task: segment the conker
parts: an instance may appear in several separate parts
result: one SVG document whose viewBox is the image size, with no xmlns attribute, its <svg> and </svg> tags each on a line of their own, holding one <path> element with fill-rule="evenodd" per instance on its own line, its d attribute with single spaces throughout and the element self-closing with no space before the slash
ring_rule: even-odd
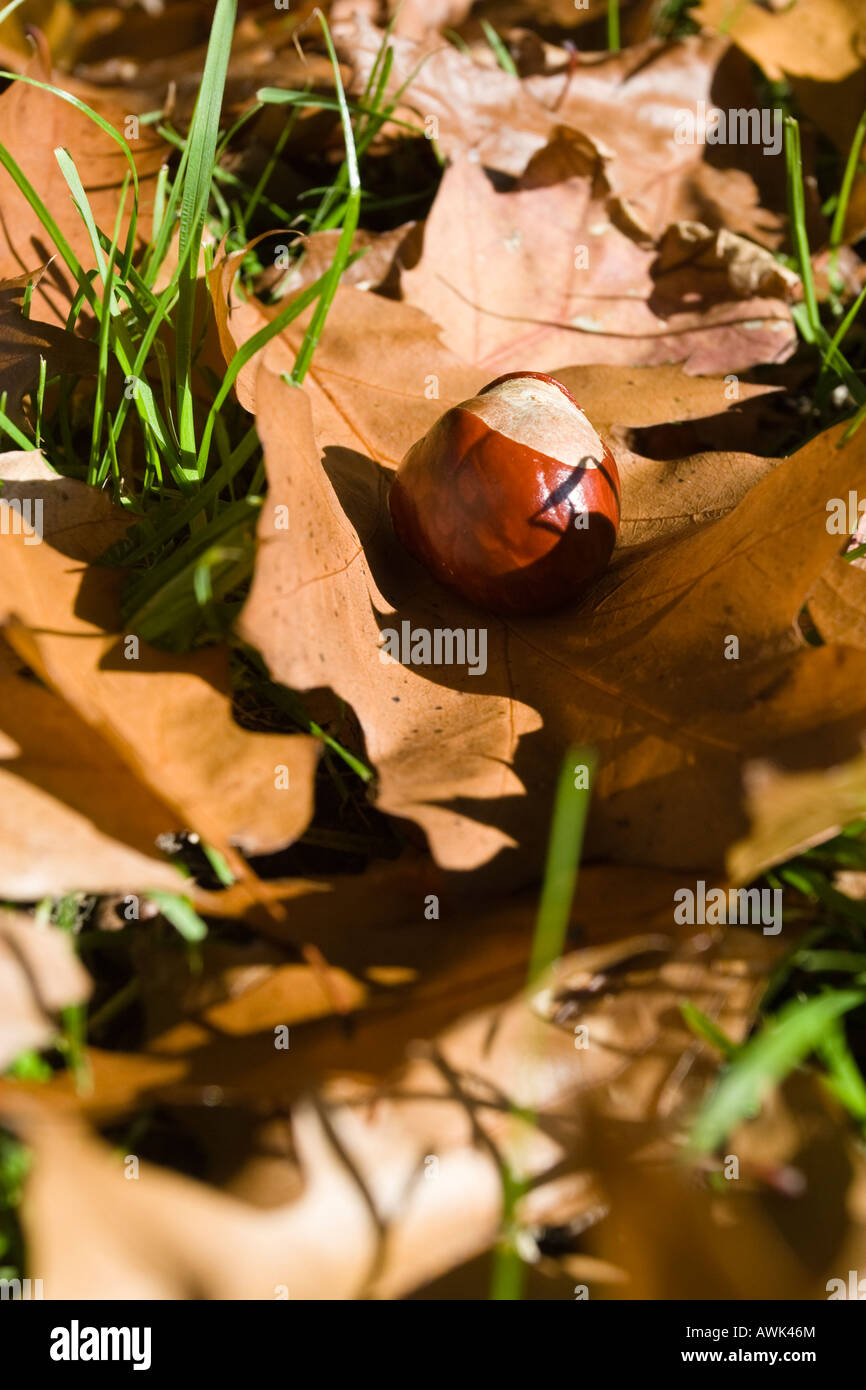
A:
<svg viewBox="0 0 866 1390">
<path fill-rule="evenodd" d="M 389 497 L 396 533 L 406 548 L 439 580 L 481 606 L 501 613 L 524 614 L 546 611 L 575 599 L 605 569 L 614 546 L 619 520 L 620 481 L 613 456 L 566 387 L 548 375 L 516 371 L 495 379 L 476 396 L 448 410 L 408 452 L 398 468 Z"/>
</svg>

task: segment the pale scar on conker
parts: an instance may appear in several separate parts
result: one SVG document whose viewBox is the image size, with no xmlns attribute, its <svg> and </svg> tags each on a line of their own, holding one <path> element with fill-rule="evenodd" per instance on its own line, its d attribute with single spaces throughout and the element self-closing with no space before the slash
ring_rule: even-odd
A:
<svg viewBox="0 0 866 1390">
<path fill-rule="evenodd" d="M 439 580 L 475 603 L 499 613 L 535 614 L 572 602 L 604 571 L 614 547 L 620 516 L 620 481 L 613 455 L 565 386 L 542 373 L 517 372 L 498 377 L 476 396 L 448 410 L 408 452 L 397 470 L 390 494 L 390 507 L 397 535 L 405 547 Z"/>
</svg>

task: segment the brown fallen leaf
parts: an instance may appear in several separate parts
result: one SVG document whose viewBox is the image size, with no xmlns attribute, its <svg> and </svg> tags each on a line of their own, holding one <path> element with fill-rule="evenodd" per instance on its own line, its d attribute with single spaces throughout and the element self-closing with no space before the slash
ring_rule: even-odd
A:
<svg viewBox="0 0 866 1390">
<path fill-rule="evenodd" d="M 441 792 L 449 786 L 472 798 L 495 800 L 517 794 L 521 787 L 509 764 L 517 739 L 540 726 L 534 712 L 505 696 L 491 700 L 486 668 L 458 678 L 457 691 L 442 690 L 443 679 L 450 684 L 452 673 L 439 667 L 416 672 L 388 660 L 378 636 L 393 608 L 373 580 L 355 528 L 344 515 L 327 475 L 319 469 L 306 395 L 289 390 L 263 367 L 257 380 L 257 419 L 266 457 L 274 458 L 283 441 L 288 451 L 285 464 L 269 478 L 275 507 L 287 506 L 293 520 L 290 547 L 280 546 L 273 508 L 259 533 L 261 550 L 253 592 L 240 624 L 243 637 L 263 652 L 275 678 L 300 691 L 327 684 L 351 704 L 364 729 L 368 753 L 381 779 L 380 809 L 417 820 L 438 847 L 438 860 L 447 868 L 469 868 L 489 858 L 509 840 L 498 830 L 470 824 Z M 355 456 L 343 463 L 343 479 L 363 504 L 368 535 L 382 534 L 385 500 L 382 480 L 359 475 Z M 283 603 L 292 606 L 297 639 L 277 662 L 264 635 L 265 622 L 273 624 Z M 267 618 L 261 610 L 262 579 L 265 575 Z M 500 664 L 505 650 L 500 646 L 491 659 Z M 453 615 L 455 627 L 460 625 L 459 608 Z M 463 622 L 471 621 L 464 607 Z"/>
<path fill-rule="evenodd" d="M 199 970 L 191 977 L 188 965 L 176 952 L 144 938 L 137 944 L 136 967 L 143 982 L 148 1034 L 162 1035 L 177 1024 L 178 1018 L 191 1019 L 202 1028 L 202 1038 L 243 1038 L 255 1034 L 269 1034 L 272 1047 L 277 1027 L 297 1027 L 311 1021 L 333 1015 L 335 997 L 339 997 L 347 1014 L 363 1010 L 371 988 L 363 978 L 342 967 L 328 967 L 321 973 L 272 944 L 255 940 L 240 946 L 220 942 L 202 944 Z M 174 1049 L 163 1045 L 159 1050 L 166 1054 Z"/>
<path fill-rule="evenodd" d="M 339 279 L 341 287 L 351 286 L 363 290 L 374 290 L 398 299 L 401 266 L 414 264 L 420 249 L 422 228 L 420 223 L 410 222 L 388 231 L 377 233 L 360 229 L 352 240 L 352 253 L 362 252 L 359 259 L 350 264 Z M 281 283 L 283 295 L 294 296 L 317 280 L 332 266 L 340 232 L 335 230 L 314 233 L 304 239 L 304 254 L 288 275 L 281 271 L 268 272 L 268 278 Z M 219 301 L 223 276 L 215 275 L 213 281 L 215 302 Z"/>
<path fill-rule="evenodd" d="M 59 1030 L 59 1014 L 63 1007 L 84 1002 L 90 994 L 91 980 L 75 954 L 70 935 L 58 928 L 39 923 L 25 915 L 4 910 L 0 915 L 0 1071 L 4 1070 L 22 1051 L 49 1046 Z"/>
<path fill-rule="evenodd" d="M 653 40 L 625 47 L 620 53 L 582 54 L 556 72 L 528 78 L 524 87 L 559 120 L 586 134 L 609 160 L 606 168 L 613 192 L 628 202 L 641 222 L 658 238 L 669 224 L 683 220 L 703 222 L 713 230 L 726 228 L 774 248 L 781 242 L 785 210 L 785 178 L 780 116 L 767 144 L 714 144 L 683 138 L 683 117 L 716 107 L 725 111 L 761 109 L 767 104 L 758 91 L 749 64 L 725 36 L 695 35 L 668 44 Z M 812 237 L 820 223 L 817 199 L 809 193 L 807 212 Z"/>
<path fill-rule="evenodd" d="M 849 752 L 863 721 L 860 654 L 846 648 L 801 649 L 793 624 L 802 600 L 839 545 L 824 527 L 827 492 L 847 489 L 866 466 L 862 441 L 837 449 L 840 431 L 819 438 L 763 476 L 726 516 L 623 556 L 580 605 L 548 618 L 505 623 L 463 603 L 436 585 L 397 545 L 388 526 L 384 472 L 361 454 L 327 446 L 322 470 L 305 400 L 261 368 L 255 395 L 273 502 L 288 505 L 294 529 L 278 532 L 266 513 L 253 588 L 239 625 L 244 638 L 261 650 L 275 678 L 297 689 L 328 684 L 356 709 L 378 777 L 378 806 L 391 814 L 409 816 L 423 825 L 439 863 L 464 869 L 484 863 L 509 837 L 521 847 L 516 862 L 539 861 L 542 837 L 532 807 L 549 798 L 564 749 L 575 742 L 594 745 L 600 757 L 589 850 L 633 862 L 716 867 L 727 844 L 741 833 L 740 768 L 756 752 L 813 764 Z M 486 644 L 484 671 L 468 650 L 439 665 L 384 664 L 382 631 L 402 632 L 467 632 Z M 735 640 L 737 659 L 725 657 Z"/>
<path fill-rule="evenodd" d="M 586 1244 L 597 1259 L 617 1258 L 625 1277 L 616 1297 L 627 1299 L 679 1300 L 805 1299 L 813 1292 L 809 1272 L 779 1232 L 770 1201 L 764 1195 L 740 1190 L 744 1183 L 730 1182 L 731 1192 L 716 1196 L 669 1152 L 662 1157 L 646 1152 L 654 1132 L 652 1125 L 636 1135 L 635 1128 L 597 1120 L 590 1128 L 593 1158 L 600 1172 L 599 1186 L 609 1211 L 603 1223 L 586 1233 Z"/>
<path fill-rule="evenodd" d="M 279 1232 L 268 1232 L 258 1212 L 197 1183 L 152 1165 L 118 1161 L 117 1152 L 73 1121 L 25 1099 L 6 1083 L 0 1086 L 5 1117 L 27 1141 L 37 1160 L 25 1194 L 34 1265 L 41 1270 L 43 1296 L 48 1299 L 77 1298 L 148 1299 L 214 1297 L 276 1298 L 280 1260 L 276 1245 Z M 72 1251 L 88 1243 L 92 1255 L 84 1267 Z"/>
<path fill-rule="evenodd" d="M 11 524 L 2 540 L 6 556 L 0 583 L 0 599 L 6 639 L 24 661 L 71 706 L 81 721 L 107 743 L 111 760 L 126 765 L 131 788 L 140 782 L 163 804 L 171 827 L 196 829 L 210 844 L 228 849 L 234 845 L 259 854 L 281 847 L 302 833 L 312 812 L 312 778 L 320 746 L 309 736 L 255 733 L 242 729 L 232 718 L 227 651 L 214 646 L 183 657 L 159 652 L 118 627 L 119 571 L 87 565 L 127 530 L 128 518 L 115 512 L 105 494 L 54 474 L 35 452 L 2 457 L 3 499 L 42 506 L 40 544 Z"/>
<path fill-rule="evenodd" d="M 815 1295 L 822 1298 L 861 1300 L 866 1287 L 863 1283 L 864 1255 L 866 1248 L 866 1168 L 861 1145 L 847 1135 L 848 1139 L 846 1150 L 850 1180 L 844 1193 L 845 1211 L 848 1221 L 841 1249 L 835 1251 L 833 1261 L 824 1270 L 824 1275 Z"/>
<path fill-rule="evenodd" d="M 740 372 L 759 362 L 784 361 L 794 350 L 796 336 L 786 303 L 777 297 L 744 296 L 742 280 L 732 286 L 730 265 L 658 256 L 652 243 L 617 216 L 599 158 L 581 135 L 559 126 L 549 144 L 535 155 L 513 191 L 498 194 L 478 164 L 459 159 L 446 171 L 424 229 L 424 246 L 418 265 L 400 275 L 403 298 L 428 314 L 443 327 L 443 341 L 459 357 L 483 368 L 489 377 L 527 366 L 544 371 L 564 361 L 644 365 L 683 360 L 688 373 Z"/>
</svg>

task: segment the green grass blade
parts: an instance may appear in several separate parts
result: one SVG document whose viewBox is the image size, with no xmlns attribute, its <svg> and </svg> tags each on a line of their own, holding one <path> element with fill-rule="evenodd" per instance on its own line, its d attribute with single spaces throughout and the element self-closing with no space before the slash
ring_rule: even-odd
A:
<svg viewBox="0 0 866 1390">
<path fill-rule="evenodd" d="M 180 210 L 178 283 L 179 291 L 176 330 L 176 367 L 178 430 L 183 459 L 192 460 L 196 453 L 193 394 L 191 387 L 193 318 L 198 257 L 209 199 L 215 162 L 223 95 L 237 8 L 236 0 L 218 0 L 214 17 L 200 89 L 188 137 Z"/>
<path fill-rule="evenodd" d="M 713 1153 L 729 1134 L 743 1121 L 756 1113 L 767 1093 L 818 1048 L 835 1020 L 866 1001 L 863 991 L 832 991 L 806 1000 L 794 999 L 762 1025 L 760 1032 L 742 1047 L 698 1116 L 690 1138 L 690 1147 L 694 1153 Z"/>
<path fill-rule="evenodd" d="M 480 22 L 488 43 L 496 58 L 498 64 L 502 70 L 512 76 L 517 77 L 518 73 L 515 63 L 509 51 L 498 32 L 488 20 L 482 18 Z"/>
<path fill-rule="evenodd" d="M 831 228 L 829 245 L 834 258 L 841 244 L 850 198 L 861 150 L 866 133 L 866 111 L 864 111 L 857 125 L 848 156 Z"/>
<path fill-rule="evenodd" d="M 162 914 L 186 941 L 196 943 L 207 937 L 207 925 L 198 915 L 187 898 L 161 890 L 149 890 L 147 896 L 159 909 Z"/>
<path fill-rule="evenodd" d="M 38 450 L 41 446 L 42 423 L 47 372 L 47 359 L 40 354 L 39 363 L 39 376 L 36 400 L 35 437 L 35 445 Z"/>
<path fill-rule="evenodd" d="M 717 1050 L 729 1061 L 733 1060 L 740 1047 L 726 1036 L 722 1030 L 702 1011 L 690 1002 L 680 1003 L 680 1011 L 687 1025 L 695 1035 L 701 1038 Z"/>
<path fill-rule="evenodd" d="M 104 280 L 103 310 L 99 330 L 97 383 L 94 400 L 90 458 L 88 468 L 88 482 L 95 483 L 99 480 L 99 453 L 106 402 L 109 342 L 112 323 L 112 303 L 116 301 L 114 293 L 114 279 L 124 200 L 122 195 L 118 205 L 113 238 L 108 257 Z M 129 182 L 127 178 L 123 190 Z"/>
<path fill-rule="evenodd" d="M 840 1021 L 836 1020 L 828 1029 L 817 1050 L 828 1071 L 825 1083 L 836 1098 L 849 1112 L 856 1121 L 862 1124 L 866 1119 L 866 1083 L 848 1044 L 844 1028 Z"/>
<path fill-rule="evenodd" d="M 846 367 L 848 373 L 863 390 L 862 384 L 839 350 L 842 343 L 866 299 L 866 287 L 865 285 L 841 321 L 836 331 L 822 352 L 822 364 L 819 380 L 831 369 L 836 371 L 846 382 L 851 392 L 850 383 L 844 374 Z M 858 400 L 857 391 L 851 391 L 854 400 Z M 862 398 L 866 399 L 866 393 Z"/>
<path fill-rule="evenodd" d="M 107 283 L 108 270 L 106 258 L 103 251 L 100 233 L 95 221 L 91 206 L 76 166 L 68 151 L 60 147 L 53 152 L 72 195 L 73 201 L 84 223 L 90 239 L 99 274 L 104 287 Z M 119 311 L 119 306 L 112 292 L 108 302 L 110 314 L 116 315 Z M 122 214 L 122 198 L 117 215 Z"/>
<path fill-rule="evenodd" d="M 607 27 L 608 49 L 611 53 L 620 51 L 620 23 L 619 0 L 608 0 L 607 19 Z"/>
<path fill-rule="evenodd" d="M 590 789 L 576 786 L 575 769 L 586 768 L 586 781 L 591 786 L 595 770 L 595 756 L 585 748 L 573 747 L 566 757 L 559 778 L 542 890 L 528 976 L 529 985 L 562 954 L 577 878 L 579 859 L 590 801 Z"/>
<path fill-rule="evenodd" d="M 784 135 L 790 232 L 797 260 L 804 296 L 804 303 L 809 326 L 814 336 L 810 341 L 814 342 L 821 327 L 820 317 L 814 283 L 806 224 L 801 148 L 799 124 L 794 117 L 785 116 Z"/>
<path fill-rule="evenodd" d="M 291 376 L 292 381 L 298 385 L 302 383 L 313 357 L 341 276 L 349 262 L 352 244 L 358 223 L 360 211 L 361 188 L 353 130 L 337 58 L 329 28 L 323 13 L 316 9 L 321 24 L 332 65 L 339 103 L 346 155 L 345 161 L 346 177 L 350 191 L 346 203 L 346 213 L 332 264 L 324 279 L 324 284 L 314 313 L 300 348 Z"/>
<path fill-rule="evenodd" d="M 0 402 L 0 433 L 6 434 L 21 450 L 34 450 L 36 446 L 33 441 L 26 436 L 8 415 L 5 408 L 7 393 L 4 392 Z"/>
<path fill-rule="evenodd" d="M 180 212 L 179 251 L 181 260 L 192 254 L 197 254 L 210 193 L 211 181 L 215 160 L 223 95 L 237 8 L 237 0 L 218 0 L 214 16 L 202 80 L 188 139 L 189 158 L 184 178 Z"/>
</svg>

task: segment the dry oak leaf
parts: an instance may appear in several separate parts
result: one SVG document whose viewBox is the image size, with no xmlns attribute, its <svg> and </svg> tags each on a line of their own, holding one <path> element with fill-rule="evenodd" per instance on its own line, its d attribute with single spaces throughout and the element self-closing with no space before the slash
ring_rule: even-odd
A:
<svg viewBox="0 0 866 1390">
<path fill-rule="evenodd" d="M 735 1300 L 750 1299 L 808 1299 L 819 1296 L 807 1264 L 780 1232 L 779 1205 L 765 1187 L 751 1190 L 746 1180 L 738 1182 L 737 1197 L 725 1202 L 710 1188 L 710 1174 L 701 1175 L 685 1166 L 670 1144 L 659 1145 L 658 1126 L 621 1125 L 594 1116 L 587 1121 L 590 1154 L 598 1173 L 599 1200 L 604 1202 L 607 1219 L 587 1232 L 583 1243 L 604 1264 L 615 1259 L 624 1276 L 623 1288 L 614 1295 L 627 1299 Z M 806 1224 L 815 1220 L 815 1208 L 826 1207 L 826 1179 L 804 1200 L 792 1204 L 791 1219 Z M 749 1171 L 740 1147 L 728 1142 L 740 1160 L 739 1178 L 747 1180 Z"/>
<path fill-rule="evenodd" d="M 418 1049 L 383 1087 L 339 1080 L 292 1112 L 293 1136 L 305 1186 L 297 1199 L 263 1212 L 184 1179 L 146 1168 L 141 1182 L 125 1183 L 121 1165 L 67 1116 L 49 1112 L 21 1087 L 2 1087 L 0 1110 L 34 1149 L 35 1162 L 25 1198 L 24 1217 L 28 1243 L 49 1297 L 272 1297 L 275 1284 L 286 1286 L 292 1298 L 399 1297 L 494 1243 L 502 1216 L 501 1162 L 517 1163 L 536 1182 L 586 1168 L 582 1097 L 598 1094 L 611 1100 L 616 1113 L 642 1123 L 660 1113 L 677 1120 L 715 1071 L 716 1058 L 682 1026 L 676 1005 L 688 997 L 737 1040 L 745 1035 L 774 952 L 760 936 L 734 929 L 723 939 L 674 949 L 663 937 L 644 938 L 567 957 L 551 980 L 495 1009 L 477 1012 Z M 561 1026 L 552 1026 L 532 1003 L 555 988 Z M 584 1019 L 598 1047 L 575 1049 L 573 1022 Z M 581 981 L 610 971 L 606 990 L 587 997 Z M 437 1182 L 424 1181 L 424 1158 L 438 1157 Z M 515 1118 L 513 1106 L 538 1114 L 537 1127 Z M 654 1062 L 655 1089 L 647 1084 L 647 1062 Z M 638 1071 L 633 1102 L 627 1106 L 634 1066 Z M 230 1261 L 214 1257 L 220 1248 L 234 1251 Z M 593 1190 L 583 1185 L 588 1208 Z"/>
<path fill-rule="evenodd" d="M 274 1298 L 275 1286 L 287 1283 L 278 1243 L 284 1233 L 276 1223 L 267 1223 L 260 1213 L 206 1186 L 147 1163 L 140 1164 L 137 1181 L 130 1181 L 117 1153 L 65 1113 L 53 1111 L 7 1084 L 0 1084 L 0 1109 L 31 1149 L 35 1159 L 24 1196 L 30 1256 L 43 1282 L 43 1297 L 53 1300 L 69 1297 L 99 1299 Z M 82 1264 L 80 1250 L 90 1252 Z"/>
<path fill-rule="evenodd" d="M 5 558 L 0 578 L 0 612 L 9 644 L 109 747 L 127 768 L 131 791 L 140 782 L 164 804 L 174 828 L 193 828 L 215 847 L 238 845 L 247 852 L 266 853 L 283 846 L 302 833 L 312 813 L 312 781 L 319 750 L 317 741 L 305 735 L 276 735 L 245 731 L 232 718 L 227 652 L 219 647 L 179 656 L 159 652 L 120 629 L 118 611 L 121 573 L 89 564 L 128 528 L 128 517 L 115 511 L 105 494 L 54 474 L 38 453 L 3 455 L 1 509 L 17 498 L 43 506 L 42 544 L 28 544 L 32 536 L 10 533 L 3 538 Z"/>
<path fill-rule="evenodd" d="M 129 165 L 119 145 L 91 119 L 63 98 L 23 81 L 13 81 L 0 97 L 0 142 L 19 165 L 51 214 L 84 270 L 94 267 L 92 245 L 54 153 L 60 146 L 69 152 L 81 177 L 97 226 L 110 236 L 114 228 L 120 193 Z M 65 325 L 77 285 L 42 223 L 6 169 L 0 172 L 0 277 L 11 278 L 51 262 L 34 292 L 32 317 Z M 138 239 L 146 238 L 157 174 L 168 147 L 147 127 L 142 127 L 139 137 L 129 144 L 140 181 Z M 122 135 L 128 107 L 106 99 L 98 90 L 61 75 L 54 84 L 91 106 Z M 41 83 L 52 83 L 52 75 L 36 65 L 26 74 Z M 125 237 L 132 196 L 129 192 L 121 234 Z"/>
<path fill-rule="evenodd" d="M 656 256 L 655 247 L 618 215 L 611 201 L 599 158 L 581 135 L 560 126 L 549 144 L 535 155 L 513 191 L 498 194 L 479 165 L 463 158 L 447 169 L 425 225 L 423 250 L 417 265 L 400 275 L 401 296 L 441 324 L 443 341 L 459 358 L 483 368 L 490 377 L 527 366 L 546 371 L 563 362 L 649 365 L 683 361 L 687 372 L 697 374 L 739 372 L 759 363 L 784 361 L 794 351 L 796 335 L 787 304 L 776 293 L 743 295 L 742 283 L 732 286 L 728 262 L 708 264 L 696 257 L 674 263 Z"/>
<path fill-rule="evenodd" d="M 59 1015 L 62 1008 L 84 1002 L 90 994 L 91 980 L 76 955 L 70 934 L 22 914 L 5 910 L 0 913 L 0 1071 L 4 1070 L 22 1051 L 47 1046 L 59 1031 Z"/>
<path fill-rule="evenodd" d="M 849 754 L 866 719 L 861 679 L 866 659 L 851 648 L 804 649 L 793 624 L 805 595 L 833 556 L 839 541 L 826 533 L 825 497 L 854 485 L 866 468 L 862 440 L 837 449 L 841 431 L 829 432 L 767 471 L 726 516 L 622 555 L 580 604 L 550 617 L 509 622 L 481 613 L 441 588 L 397 546 L 387 521 L 387 473 L 357 453 L 327 449 L 322 470 L 305 399 L 262 368 L 257 383 L 257 415 L 273 497 L 296 518 L 291 533 L 277 532 L 266 515 L 252 592 L 240 619 L 241 634 L 262 652 L 275 678 L 294 688 L 329 685 L 355 708 L 377 771 L 379 806 L 423 824 L 438 863 L 468 868 L 483 863 L 506 836 L 537 866 L 544 832 L 535 808 L 548 802 L 564 749 L 576 741 L 593 744 L 599 756 L 589 851 L 664 866 L 718 866 L 726 845 L 743 831 L 739 775 L 744 760 L 764 753 L 810 765 Z M 420 629 L 486 633 L 487 669 L 473 676 L 470 660 L 443 666 L 382 664 L 381 631 Z M 726 658 L 731 634 L 738 640 L 738 660 Z"/>
<path fill-rule="evenodd" d="M 341 287 L 352 286 L 362 290 L 373 290 L 399 299 L 399 276 L 401 266 L 415 263 L 422 239 L 422 223 L 408 222 L 388 231 L 376 232 L 360 229 L 355 233 L 351 247 L 352 253 L 362 252 L 359 258 L 351 263 L 339 278 Z M 333 265 L 336 248 L 341 232 L 335 229 L 305 235 L 303 256 L 287 275 L 283 271 L 273 270 L 273 282 L 281 281 L 281 295 L 294 296 L 314 283 Z"/>
<path fill-rule="evenodd" d="M 357 711 L 378 776 L 379 806 L 423 823 L 438 862 L 450 867 L 479 865 L 496 846 L 496 830 L 538 854 L 544 829 L 531 809 L 549 795 L 563 749 L 576 739 L 593 743 L 601 755 L 591 839 L 596 850 L 630 861 L 711 867 L 741 830 L 740 769 L 742 761 L 776 745 L 807 762 L 847 754 L 863 720 L 862 657 L 848 648 L 800 649 L 793 622 L 805 595 L 839 544 L 826 530 L 825 496 L 853 484 L 865 465 L 862 441 L 835 450 L 839 432 L 817 439 L 779 466 L 762 459 L 763 474 L 728 515 L 622 556 L 582 604 L 544 619 L 506 623 L 465 605 L 437 585 L 395 545 L 386 514 L 386 476 L 369 458 L 342 448 L 326 449 L 322 471 L 303 399 L 263 370 L 257 385 L 257 413 L 274 500 L 287 503 L 296 523 L 288 536 L 263 517 L 259 563 L 239 630 L 262 652 L 276 678 L 297 689 L 329 684 Z M 487 631 L 487 670 L 480 676 L 463 667 L 382 665 L 381 630 L 418 630 Z M 726 638 L 733 633 L 740 643 L 740 660 L 726 660 Z"/>
</svg>

